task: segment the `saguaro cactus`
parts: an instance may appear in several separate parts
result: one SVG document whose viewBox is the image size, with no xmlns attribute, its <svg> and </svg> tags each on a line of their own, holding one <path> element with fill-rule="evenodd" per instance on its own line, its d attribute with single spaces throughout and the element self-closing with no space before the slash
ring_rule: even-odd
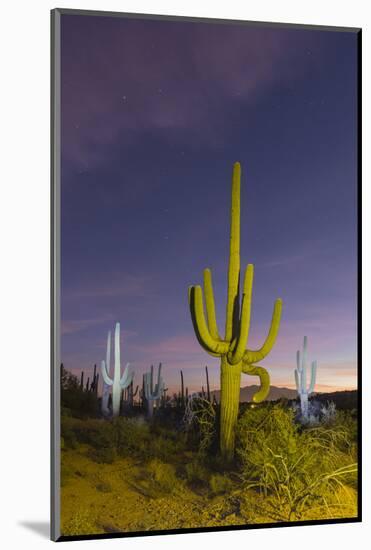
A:
<svg viewBox="0 0 371 550">
<path fill-rule="evenodd" d="M 104 383 L 108 386 L 112 386 L 112 410 L 113 416 L 118 416 L 120 412 L 121 391 L 129 386 L 133 379 L 134 373 L 130 369 L 129 362 L 126 366 L 122 378 L 121 376 L 120 353 L 120 323 L 116 323 L 115 329 L 114 352 L 115 350 L 114 365 L 114 374 L 111 379 L 109 375 L 110 365 L 110 348 L 111 342 L 110 333 L 108 334 L 107 347 L 107 352 L 106 361 L 101 361 L 101 370 Z"/>
<path fill-rule="evenodd" d="M 210 387 L 209 382 L 208 367 L 206 366 L 205 365 L 206 377 L 207 395 L 207 399 L 210 403 L 211 401 Z"/>
<path fill-rule="evenodd" d="M 143 381 L 144 393 L 146 401 L 148 414 L 149 418 L 153 416 L 153 410 L 154 402 L 156 401 L 159 403 L 163 393 L 165 385 L 161 375 L 162 364 L 160 362 L 158 369 L 157 382 L 154 386 L 153 379 L 154 381 L 154 368 L 152 364 L 151 367 L 150 372 L 145 373 L 143 377 Z"/>
<path fill-rule="evenodd" d="M 242 300 L 240 305 L 240 175 L 241 169 L 239 163 L 235 163 L 233 168 L 232 189 L 230 244 L 230 251 L 228 277 L 228 291 L 225 334 L 224 338 L 220 337 L 217 325 L 211 273 L 210 269 L 204 269 L 204 290 L 207 319 L 204 312 L 203 295 L 201 286 L 190 286 L 189 291 L 189 300 L 192 320 L 197 339 L 202 347 L 211 355 L 221 357 L 221 404 L 220 427 L 220 449 L 224 459 L 229 460 L 233 457 L 234 451 L 235 430 L 239 405 L 241 373 L 259 376 L 261 388 L 253 397 L 254 402 L 261 402 L 268 396 L 270 381 L 268 372 L 255 363 L 266 357 L 274 345 L 279 328 L 282 305 L 281 299 L 276 300 L 268 336 L 260 349 L 256 350 L 246 349 L 248 339 L 250 323 L 251 300 L 254 268 L 252 264 L 247 265 L 244 278 Z"/>
<path fill-rule="evenodd" d="M 313 361 L 311 364 L 311 371 L 309 388 L 307 385 L 307 336 L 304 337 L 302 354 L 298 349 L 296 356 L 297 367 L 295 370 L 295 379 L 297 391 L 300 399 L 301 412 L 302 416 L 305 420 L 308 420 L 308 397 L 314 390 L 316 378 L 317 366 L 317 361 Z"/>
<path fill-rule="evenodd" d="M 110 412 L 108 407 L 110 391 L 110 385 L 105 383 L 103 379 L 102 402 L 102 411 L 103 415 L 107 416 Z M 105 363 L 106 371 L 109 376 L 110 373 L 110 363 L 111 341 L 111 331 L 108 331 L 106 351 L 106 358 Z"/>
</svg>

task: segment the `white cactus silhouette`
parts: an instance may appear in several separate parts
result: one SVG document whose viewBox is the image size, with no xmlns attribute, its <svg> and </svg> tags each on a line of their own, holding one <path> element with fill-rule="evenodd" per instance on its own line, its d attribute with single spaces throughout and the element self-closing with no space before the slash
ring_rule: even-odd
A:
<svg viewBox="0 0 371 550">
<path fill-rule="evenodd" d="M 296 356 L 297 367 L 295 370 L 295 379 L 297 391 L 300 398 L 301 412 L 304 419 L 308 419 L 308 397 L 314 390 L 316 378 L 317 366 L 317 361 L 313 361 L 311 364 L 311 374 L 309 387 L 307 389 L 307 368 L 306 364 L 307 358 L 307 337 L 304 335 L 303 349 L 302 354 L 298 349 Z"/>
<path fill-rule="evenodd" d="M 101 368 L 104 384 L 102 403 L 102 410 L 104 414 L 108 414 L 108 407 L 109 387 L 112 386 L 112 412 L 114 417 L 119 415 L 120 411 L 121 391 L 130 385 L 134 377 L 134 373 L 130 368 L 129 362 L 126 366 L 122 378 L 121 375 L 120 352 L 120 323 L 117 322 L 115 328 L 114 351 L 114 373 L 111 379 L 109 375 L 110 367 L 111 332 L 108 333 L 107 344 L 106 361 L 102 360 L 101 364 Z"/>
</svg>

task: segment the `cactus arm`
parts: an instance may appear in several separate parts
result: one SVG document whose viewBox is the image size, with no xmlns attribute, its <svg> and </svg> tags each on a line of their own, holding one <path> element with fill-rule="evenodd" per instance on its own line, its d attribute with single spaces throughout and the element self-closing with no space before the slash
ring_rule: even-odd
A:
<svg viewBox="0 0 371 550">
<path fill-rule="evenodd" d="M 190 286 L 188 289 L 188 299 L 190 310 L 192 323 L 196 337 L 201 347 L 208 353 L 214 357 L 220 357 L 220 354 L 216 353 L 213 352 L 206 347 L 205 346 L 203 341 L 200 336 L 197 324 L 195 317 L 194 308 L 194 286 Z"/>
<path fill-rule="evenodd" d="M 120 380 L 120 371 L 121 367 L 120 362 L 120 323 L 117 322 L 115 326 L 114 350 L 115 354 L 114 363 L 114 380 Z"/>
<path fill-rule="evenodd" d="M 106 365 L 104 360 L 102 360 L 101 363 L 101 370 L 103 379 L 106 385 L 110 386 L 113 384 L 113 380 L 109 377 L 106 369 Z"/>
<path fill-rule="evenodd" d="M 302 363 L 302 367 L 303 369 L 306 365 L 307 353 L 307 336 L 304 336 L 303 346 Z"/>
<path fill-rule="evenodd" d="M 151 365 L 150 372 L 150 379 L 149 377 L 150 383 L 150 393 L 153 394 L 153 379 L 154 367 L 155 366 Z"/>
<path fill-rule="evenodd" d="M 298 349 L 296 355 L 297 371 L 300 372 L 301 367 L 300 356 L 300 352 Z"/>
<path fill-rule="evenodd" d="M 157 383 L 155 387 L 155 393 L 158 393 L 161 389 L 161 383 L 163 382 L 161 376 L 162 365 L 163 364 L 159 363 L 158 372 Z"/>
<path fill-rule="evenodd" d="M 253 399 L 253 403 L 259 403 L 263 401 L 268 397 L 270 389 L 270 379 L 268 371 L 264 368 L 259 366 L 250 364 L 243 362 L 242 368 L 242 372 L 249 375 L 259 376 L 261 388 L 254 394 Z"/>
<path fill-rule="evenodd" d="M 130 363 L 127 363 L 124 370 L 123 374 L 120 380 L 120 385 L 122 390 L 123 389 L 127 388 L 130 384 L 133 378 L 134 374 L 130 368 Z"/>
<path fill-rule="evenodd" d="M 193 293 L 191 290 L 191 309 L 193 309 L 195 326 L 201 343 L 205 350 L 213 352 L 219 356 L 228 353 L 229 344 L 226 342 L 215 340 L 210 333 L 205 319 L 203 302 L 202 291 L 201 287 L 197 285 L 193 287 Z"/>
<path fill-rule="evenodd" d="M 260 360 L 264 358 L 268 355 L 272 348 L 276 340 L 280 324 L 281 313 L 282 309 L 282 299 L 277 299 L 275 303 L 270 327 L 268 335 L 262 347 L 258 350 L 246 350 L 244 357 L 244 361 L 251 364 Z"/>
<path fill-rule="evenodd" d="M 307 392 L 307 376 L 306 371 L 307 351 L 307 338 L 308 337 L 304 336 L 303 349 L 302 357 L 301 372 L 301 382 L 303 394 Z"/>
<path fill-rule="evenodd" d="M 230 240 L 230 251 L 228 275 L 228 293 L 226 315 L 226 322 L 225 339 L 228 343 L 232 340 L 234 319 L 237 314 L 239 281 L 240 271 L 240 184 L 241 168 L 240 163 L 236 162 L 233 167 L 232 186 L 231 211 Z"/>
<path fill-rule="evenodd" d="M 111 331 L 109 331 L 108 334 L 107 339 L 106 358 L 106 368 L 108 375 L 110 371 L 110 361 L 111 343 Z"/>
<path fill-rule="evenodd" d="M 296 368 L 295 371 L 295 379 L 297 392 L 300 393 L 300 386 L 298 370 Z"/>
<path fill-rule="evenodd" d="M 310 386 L 308 392 L 308 393 L 312 393 L 314 390 L 316 380 L 317 362 L 318 361 L 313 361 L 311 367 L 311 377 Z"/>
<path fill-rule="evenodd" d="M 234 351 L 229 352 L 228 357 L 228 361 L 234 366 L 242 360 L 246 349 L 250 325 L 251 303 L 251 299 L 253 279 L 254 268 L 252 264 L 249 264 L 246 269 L 245 273 L 243 294 L 242 298 L 241 313 L 240 329 L 236 345 Z"/>
<path fill-rule="evenodd" d="M 220 341 L 216 318 L 215 303 L 213 290 L 211 270 L 206 268 L 204 271 L 204 287 L 205 301 L 208 323 L 210 333 L 213 338 Z"/>
</svg>

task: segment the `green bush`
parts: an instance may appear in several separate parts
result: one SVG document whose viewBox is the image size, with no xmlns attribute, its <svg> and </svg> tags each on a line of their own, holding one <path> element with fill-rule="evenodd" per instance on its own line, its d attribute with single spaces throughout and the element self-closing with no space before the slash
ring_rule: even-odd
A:
<svg viewBox="0 0 371 550">
<path fill-rule="evenodd" d="M 241 462 L 242 477 L 246 487 L 259 489 L 265 496 L 274 498 L 278 505 L 277 509 L 283 520 L 289 520 L 293 518 L 299 519 L 307 508 L 314 505 L 328 508 L 335 490 L 346 485 L 355 485 L 357 473 L 356 458 L 350 437 L 350 430 L 341 424 L 328 427 L 321 426 L 307 429 L 302 429 L 294 423 L 294 412 L 276 405 L 247 411 L 239 420 L 238 424 L 236 445 L 237 455 Z"/>
</svg>

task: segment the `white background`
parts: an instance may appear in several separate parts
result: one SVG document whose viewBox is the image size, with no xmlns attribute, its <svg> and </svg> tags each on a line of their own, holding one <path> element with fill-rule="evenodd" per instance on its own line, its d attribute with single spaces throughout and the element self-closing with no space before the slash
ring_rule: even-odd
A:
<svg viewBox="0 0 371 550">
<path fill-rule="evenodd" d="M 47 0 L 9 0 L 1 6 L 0 24 L 1 56 L 0 113 L 1 167 L 0 230 L 1 247 L 0 282 L 1 341 L 0 438 L 0 505 L 1 547 L 6 548 L 39 548 L 54 544 L 48 540 L 49 500 L 49 174 L 49 10 L 58 7 L 242 19 L 252 20 L 363 27 L 363 98 L 364 144 L 363 148 L 364 274 L 364 357 L 363 361 L 364 409 L 364 524 L 303 527 L 111 540 L 68 543 L 82 548 L 111 547 L 169 549 L 176 544 L 179 549 L 205 546 L 222 547 L 231 546 L 285 549 L 299 544 L 301 549 L 333 547 L 337 550 L 364 547 L 367 535 L 371 541 L 369 505 L 370 501 L 370 375 L 371 367 L 369 342 L 371 322 L 370 277 L 370 139 L 370 16 L 366 1 L 314 0 L 306 2 L 295 0 L 213 1 L 209 0 L 163 1 L 85 0 L 55 3 Z"/>
</svg>

